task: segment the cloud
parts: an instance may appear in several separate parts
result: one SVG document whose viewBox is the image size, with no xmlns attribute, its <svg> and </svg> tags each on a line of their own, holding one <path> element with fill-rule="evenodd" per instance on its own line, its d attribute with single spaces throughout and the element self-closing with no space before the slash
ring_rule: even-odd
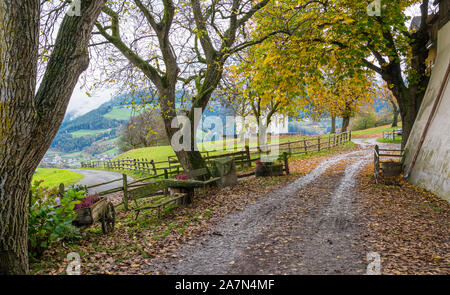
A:
<svg viewBox="0 0 450 295">
<path fill-rule="evenodd" d="M 79 116 L 99 107 L 99 106 L 113 98 L 114 91 L 110 89 L 105 90 L 103 89 L 97 90 L 93 93 L 89 93 L 91 94 L 90 98 L 86 93 L 86 90 L 81 87 L 80 83 L 78 83 L 74 90 L 67 109 L 66 113 L 70 113 L 76 115 L 74 116 Z"/>
</svg>

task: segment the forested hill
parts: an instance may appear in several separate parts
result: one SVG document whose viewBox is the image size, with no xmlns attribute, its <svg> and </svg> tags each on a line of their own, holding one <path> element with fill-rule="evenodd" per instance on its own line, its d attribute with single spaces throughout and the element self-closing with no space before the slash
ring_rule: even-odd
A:
<svg viewBox="0 0 450 295">
<path fill-rule="evenodd" d="M 69 116 L 64 120 L 51 146 L 54 150 L 67 153 L 80 151 L 86 147 L 91 145 L 95 142 L 103 139 L 107 140 L 117 137 L 122 125 L 128 121 L 133 114 L 132 110 L 127 108 L 123 105 L 124 99 L 123 95 L 114 98 L 110 101 L 103 104 L 98 108 L 71 120 Z"/>
<path fill-rule="evenodd" d="M 93 155 L 106 152 L 117 152 L 115 141 L 119 136 L 123 125 L 127 123 L 133 115 L 138 115 L 132 109 L 128 108 L 126 102 L 135 104 L 136 105 L 141 104 L 145 101 L 148 102 L 147 96 L 143 91 L 131 98 L 129 94 L 125 94 L 115 97 L 110 101 L 103 104 L 98 108 L 76 118 L 71 118 L 70 114 L 66 116 L 51 146 L 51 150 L 64 153 L 71 153 L 83 151 L 89 154 Z M 208 116 L 220 116 L 225 124 L 225 115 L 231 115 L 230 110 L 223 106 L 218 102 L 211 102 L 209 106 L 205 111 L 203 115 Z M 177 93 L 177 104 L 179 109 L 183 109 L 189 105 L 186 101 L 182 102 L 182 93 Z"/>
</svg>

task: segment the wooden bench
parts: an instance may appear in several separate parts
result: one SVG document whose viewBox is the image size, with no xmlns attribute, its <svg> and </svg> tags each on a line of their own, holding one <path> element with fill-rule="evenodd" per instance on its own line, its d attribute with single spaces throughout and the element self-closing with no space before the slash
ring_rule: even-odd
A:
<svg viewBox="0 0 450 295">
<path fill-rule="evenodd" d="M 136 220 L 142 210 L 151 209 L 157 209 L 159 218 L 161 215 L 161 211 L 166 205 L 177 202 L 184 205 L 189 204 L 193 201 L 194 193 L 195 188 L 202 187 L 212 184 L 221 179 L 219 177 L 211 177 L 203 181 L 195 180 L 178 180 L 166 179 L 138 186 L 138 187 L 132 190 L 128 191 L 128 198 L 136 203 L 137 207 L 137 200 L 154 196 L 163 195 L 167 195 L 167 188 L 176 188 L 181 189 L 181 192 L 168 197 L 163 201 L 150 205 L 133 209 L 136 213 Z M 188 173 L 188 176 L 192 178 L 205 178 L 210 176 L 207 168 L 194 170 Z"/>
<path fill-rule="evenodd" d="M 162 195 L 168 195 L 165 191 L 168 187 L 166 182 L 162 181 L 156 181 L 158 182 L 149 183 L 138 187 L 128 192 L 128 197 L 135 202 L 137 207 L 137 200 L 139 199 Z M 140 207 L 133 209 L 136 213 L 136 220 L 142 210 L 151 209 L 158 209 L 158 218 L 162 217 L 161 216 L 161 211 L 166 205 L 171 204 L 177 202 L 183 201 L 183 198 L 186 198 L 186 194 L 175 194 L 177 195 L 169 196 L 161 202 L 157 202 L 151 205 Z"/>
<path fill-rule="evenodd" d="M 199 181 L 203 183 L 203 185 L 207 185 L 212 184 L 220 180 L 220 177 L 212 177 L 206 168 L 203 168 L 194 170 L 188 172 L 188 176 L 192 179 L 201 178 L 211 177 L 209 179 L 201 181 Z"/>
<path fill-rule="evenodd" d="M 161 180 L 170 188 L 175 189 L 179 189 L 183 193 L 187 195 L 184 201 L 185 204 L 190 204 L 193 200 L 195 188 L 205 187 L 209 185 L 215 184 L 222 177 L 212 177 L 206 168 L 199 169 L 193 170 L 187 173 L 190 178 L 202 178 L 207 180 L 197 180 L 193 179 L 185 180 L 175 180 L 169 179 Z"/>
</svg>

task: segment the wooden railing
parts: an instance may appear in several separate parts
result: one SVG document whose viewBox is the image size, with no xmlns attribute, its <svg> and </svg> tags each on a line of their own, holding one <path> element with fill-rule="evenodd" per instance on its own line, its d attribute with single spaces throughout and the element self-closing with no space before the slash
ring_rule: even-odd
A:
<svg viewBox="0 0 450 295">
<path fill-rule="evenodd" d="M 320 136 L 302 139 L 303 140 L 290 141 L 278 144 L 279 149 L 280 153 L 286 152 L 291 155 L 300 154 L 304 154 L 326 150 L 333 148 L 346 142 L 351 141 L 351 131 L 338 134 L 331 134 L 327 136 Z M 260 147 L 260 150 L 268 150 L 270 147 L 277 146 L 272 144 L 273 145 L 267 145 Z M 256 150 L 259 148 L 253 148 L 250 150 Z"/>
<path fill-rule="evenodd" d="M 374 150 L 374 173 L 375 181 L 378 185 L 378 180 L 380 175 L 381 165 L 382 161 L 383 162 L 382 158 L 386 159 L 399 158 L 403 159 L 404 154 L 404 150 L 402 149 L 380 149 L 378 145 L 375 145 Z"/>
<path fill-rule="evenodd" d="M 401 130 L 392 130 L 394 131 L 383 132 L 383 139 L 392 139 L 394 141 L 401 138 Z"/>
<path fill-rule="evenodd" d="M 290 155 L 305 154 L 328 150 L 351 140 L 351 131 L 342 133 L 307 138 L 301 140 L 289 141 L 277 144 L 270 144 L 258 147 L 249 147 L 247 144 L 242 151 L 226 153 L 214 153 L 206 151 L 201 153 L 206 162 L 209 164 L 215 159 L 223 157 L 233 157 L 235 161 L 236 166 L 242 169 L 245 167 L 251 167 L 253 163 L 261 158 L 261 154 L 265 154 L 269 153 L 271 148 L 278 147 L 280 154 L 286 153 Z M 101 168 L 109 170 L 114 170 L 121 171 L 128 170 L 142 173 L 150 175 L 149 179 L 154 178 L 170 178 L 184 172 L 184 171 L 176 156 L 169 156 L 167 161 L 156 161 L 145 158 L 137 159 L 124 159 L 101 161 L 90 161 L 81 163 L 81 168 Z"/>
</svg>

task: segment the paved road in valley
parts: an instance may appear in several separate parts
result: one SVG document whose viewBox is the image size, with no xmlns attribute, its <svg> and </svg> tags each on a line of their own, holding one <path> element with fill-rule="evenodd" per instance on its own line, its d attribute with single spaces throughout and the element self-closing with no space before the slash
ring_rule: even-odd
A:
<svg viewBox="0 0 450 295">
<path fill-rule="evenodd" d="M 122 186 L 122 175 L 121 173 L 99 170 L 75 169 L 70 170 L 81 174 L 86 177 L 76 184 L 91 186 L 98 184 L 103 183 L 117 179 L 121 179 L 119 181 L 89 189 L 88 191 L 90 194 L 107 190 Z M 133 178 L 128 177 L 129 182 L 133 181 Z"/>
</svg>

